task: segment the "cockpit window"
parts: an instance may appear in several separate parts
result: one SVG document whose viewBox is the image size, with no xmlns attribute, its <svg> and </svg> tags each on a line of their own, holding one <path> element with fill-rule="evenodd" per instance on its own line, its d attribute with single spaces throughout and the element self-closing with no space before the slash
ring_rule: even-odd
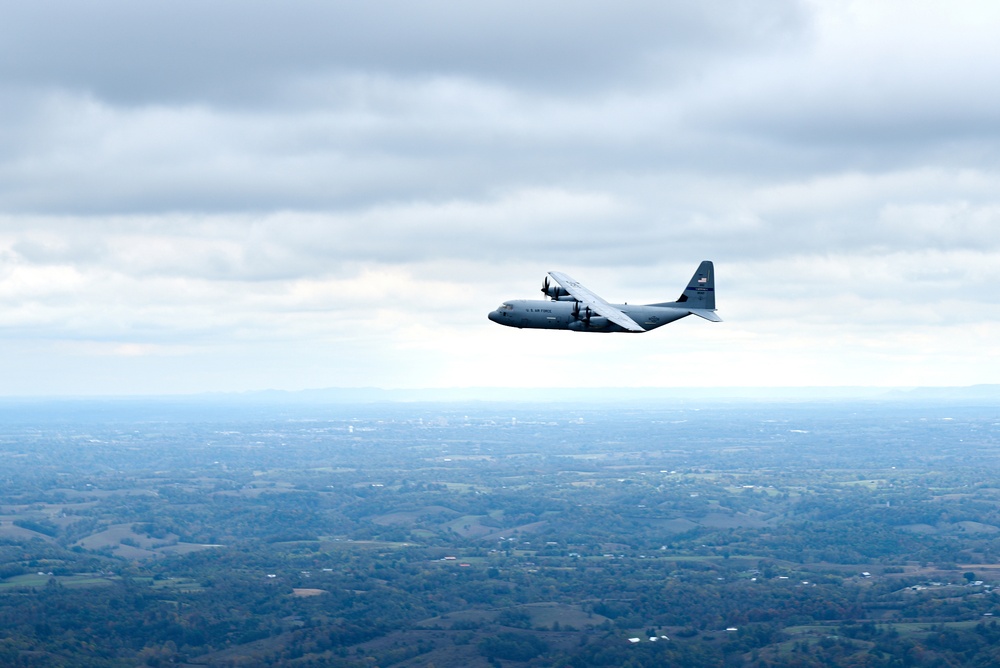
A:
<svg viewBox="0 0 1000 668">
<path fill-rule="evenodd" d="M 510 311 L 514 310 L 512 305 L 508 303 L 504 303 L 496 310 L 501 311 Z"/>
</svg>

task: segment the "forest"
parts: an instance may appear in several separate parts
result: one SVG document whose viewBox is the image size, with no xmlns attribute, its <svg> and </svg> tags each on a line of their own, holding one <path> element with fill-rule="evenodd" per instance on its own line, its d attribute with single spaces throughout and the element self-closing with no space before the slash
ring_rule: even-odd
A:
<svg viewBox="0 0 1000 668">
<path fill-rule="evenodd" d="M 990 666 L 1000 664 L 1000 411 L 995 404 L 938 400 L 714 401 L 614 403 L 408 402 L 360 404 L 170 400 L 8 400 L 0 405 L 0 662 L 10 666 L 666 666 Z"/>
</svg>

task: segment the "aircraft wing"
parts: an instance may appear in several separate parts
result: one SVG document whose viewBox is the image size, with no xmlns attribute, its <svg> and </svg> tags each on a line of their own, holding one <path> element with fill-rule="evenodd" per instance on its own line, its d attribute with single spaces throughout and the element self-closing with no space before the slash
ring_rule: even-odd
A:
<svg viewBox="0 0 1000 668">
<path fill-rule="evenodd" d="M 568 275 L 554 271 L 548 274 L 557 282 L 572 296 L 599 315 L 629 331 L 638 332 L 646 331 L 637 323 L 621 310 L 613 306 Z"/>
</svg>

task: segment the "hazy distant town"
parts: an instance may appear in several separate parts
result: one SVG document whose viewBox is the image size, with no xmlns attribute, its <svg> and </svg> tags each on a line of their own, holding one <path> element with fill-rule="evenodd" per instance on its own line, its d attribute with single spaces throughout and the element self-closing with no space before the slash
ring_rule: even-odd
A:
<svg viewBox="0 0 1000 668">
<path fill-rule="evenodd" d="M 319 396 L 88 400 L 3 400 L 0 413 L 0 664 L 11 666 L 666 666 L 988 666 L 1000 664 L 1000 405 L 988 392 L 893 394 L 876 398 L 784 400 L 650 397 L 601 401 L 333 401 Z"/>
</svg>

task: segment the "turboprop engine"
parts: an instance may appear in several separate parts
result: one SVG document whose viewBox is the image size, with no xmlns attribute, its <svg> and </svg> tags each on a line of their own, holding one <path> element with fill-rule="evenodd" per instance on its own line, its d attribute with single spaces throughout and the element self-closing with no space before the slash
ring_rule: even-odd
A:
<svg viewBox="0 0 1000 668">
<path fill-rule="evenodd" d="M 598 330 L 607 328 L 610 323 L 607 318 L 600 316 L 593 316 L 588 320 L 578 320 L 570 322 L 567 326 L 570 330 L 577 331 Z"/>
<path fill-rule="evenodd" d="M 602 316 L 595 316 L 588 305 L 581 311 L 579 301 L 574 306 L 572 313 L 574 320 L 567 325 L 569 329 L 575 331 L 598 330 L 607 328 L 609 324 L 609 319 Z"/>
<path fill-rule="evenodd" d="M 547 276 L 543 281 L 541 291 L 550 298 L 555 301 L 573 301 L 575 299 L 569 292 L 559 285 L 551 285 Z"/>
</svg>

